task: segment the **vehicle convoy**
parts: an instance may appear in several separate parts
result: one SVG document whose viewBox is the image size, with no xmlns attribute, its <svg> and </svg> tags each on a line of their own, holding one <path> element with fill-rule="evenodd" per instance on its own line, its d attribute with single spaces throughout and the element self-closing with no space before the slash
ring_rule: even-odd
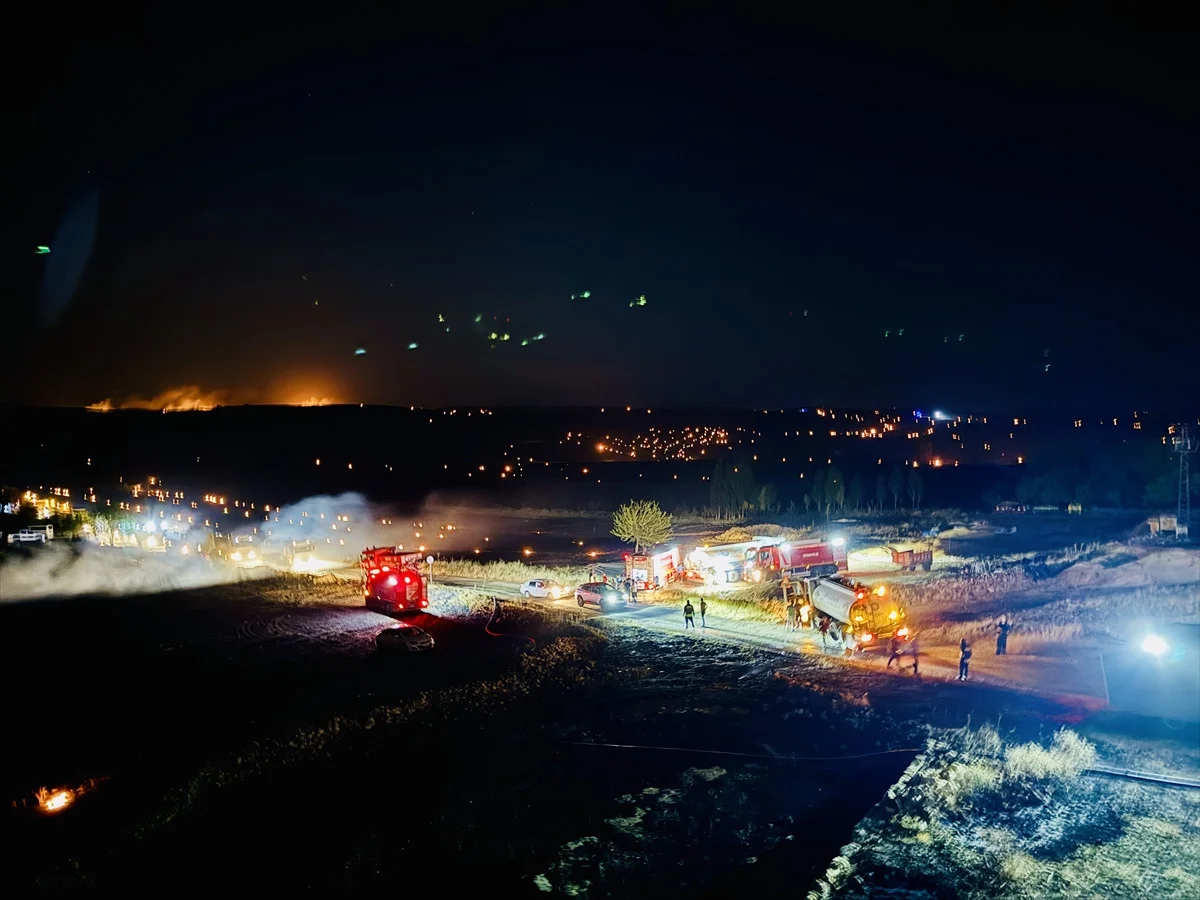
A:
<svg viewBox="0 0 1200 900">
<path fill-rule="evenodd" d="M 682 560 L 677 546 L 657 554 L 624 554 L 624 578 L 633 581 L 638 591 L 651 590 L 664 586 L 681 578 L 683 571 Z"/>
<path fill-rule="evenodd" d="M 843 643 L 847 655 L 877 648 L 885 650 L 893 635 L 906 642 L 909 636 L 904 607 L 888 600 L 885 586 L 881 585 L 873 589 L 844 582 L 836 578 L 819 577 L 798 582 L 816 612 L 831 619 L 830 637 Z"/>
<path fill-rule="evenodd" d="M 405 553 L 396 547 L 374 547 L 365 549 L 359 554 L 363 593 L 367 608 L 385 613 L 416 612 L 428 608 L 428 595 L 426 585 L 419 571 L 420 553 Z"/>
<path fill-rule="evenodd" d="M 793 579 L 817 576 L 834 576 L 849 569 L 845 540 L 841 538 L 827 539 L 812 539 L 780 542 L 776 539 L 767 544 L 748 548 L 745 555 L 744 579 L 748 581 L 757 582 L 780 579 L 786 573 Z"/>
<path fill-rule="evenodd" d="M 23 527 L 19 531 L 7 534 L 7 543 L 11 544 L 18 543 L 44 543 L 54 538 L 54 530 L 53 525 Z"/>
<path fill-rule="evenodd" d="M 915 572 L 918 566 L 927 572 L 932 569 L 933 559 L 933 551 L 929 549 L 924 550 L 888 548 L 890 552 L 893 563 L 910 572 Z"/>
</svg>

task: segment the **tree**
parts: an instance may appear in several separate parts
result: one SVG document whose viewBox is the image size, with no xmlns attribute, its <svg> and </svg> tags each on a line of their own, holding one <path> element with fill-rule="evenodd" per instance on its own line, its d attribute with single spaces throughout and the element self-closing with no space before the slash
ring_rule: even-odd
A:
<svg viewBox="0 0 1200 900">
<path fill-rule="evenodd" d="M 723 520 L 731 515 L 732 496 L 731 498 L 730 467 L 722 460 L 717 463 L 711 476 L 710 493 L 710 504 L 713 510 L 715 518 L 719 521 Z"/>
<path fill-rule="evenodd" d="M 833 509 L 840 509 L 844 506 L 845 498 L 845 484 L 840 470 L 834 466 L 829 466 L 825 473 L 826 481 L 825 495 L 827 519 Z"/>
<path fill-rule="evenodd" d="M 888 483 L 888 488 L 894 499 L 894 509 L 898 508 L 899 498 L 903 494 L 905 487 L 905 476 L 902 468 L 897 464 L 892 471 Z"/>
<path fill-rule="evenodd" d="M 816 513 L 819 514 L 824 509 L 825 505 L 826 477 L 823 471 L 817 470 L 813 475 L 810 493 Z"/>
<path fill-rule="evenodd" d="M 910 473 L 908 480 L 908 491 L 911 501 L 914 510 L 918 509 L 923 495 L 923 481 L 915 468 Z"/>
<path fill-rule="evenodd" d="M 632 500 L 622 506 L 614 513 L 612 534 L 625 542 L 634 544 L 636 552 L 670 540 L 673 534 L 673 523 L 671 515 L 662 510 L 656 501 L 638 501 Z"/>
<path fill-rule="evenodd" d="M 877 474 L 875 485 L 875 493 L 876 503 L 881 512 L 888 495 L 888 488 L 887 481 L 881 472 Z"/>
<path fill-rule="evenodd" d="M 759 511 L 764 512 L 772 512 L 778 507 L 778 498 L 777 491 L 774 485 L 770 484 L 763 484 L 759 490 L 757 503 Z"/>
<path fill-rule="evenodd" d="M 806 513 L 809 511 L 812 505 L 813 501 L 812 495 L 807 492 L 804 495 L 803 500 L 805 508 Z"/>
<path fill-rule="evenodd" d="M 849 493 L 849 501 L 854 509 L 858 510 L 862 508 L 864 497 L 864 487 L 862 478 L 860 474 L 855 474 L 850 484 Z"/>
</svg>

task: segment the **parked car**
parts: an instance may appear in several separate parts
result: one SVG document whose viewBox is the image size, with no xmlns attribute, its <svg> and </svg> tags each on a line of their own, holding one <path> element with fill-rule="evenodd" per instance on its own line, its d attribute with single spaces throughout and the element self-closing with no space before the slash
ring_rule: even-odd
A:
<svg viewBox="0 0 1200 900">
<path fill-rule="evenodd" d="M 541 598 L 558 599 L 568 592 L 566 587 L 551 579 L 531 579 L 521 586 L 520 593 L 524 598 Z"/>
<path fill-rule="evenodd" d="M 411 625 L 398 625 L 386 628 L 377 634 L 375 640 L 377 649 L 387 651 L 418 652 L 434 649 L 434 638 L 422 629 Z"/>
<path fill-rule="evenodd" d="M 626 593 L 614 584 L 599 582 L 591 582 L 579 586 L 574 593 L 579 606 L 596 605 L 602 609 L 623 608 L 627 605 L 628 599 Z"/>
</svg>

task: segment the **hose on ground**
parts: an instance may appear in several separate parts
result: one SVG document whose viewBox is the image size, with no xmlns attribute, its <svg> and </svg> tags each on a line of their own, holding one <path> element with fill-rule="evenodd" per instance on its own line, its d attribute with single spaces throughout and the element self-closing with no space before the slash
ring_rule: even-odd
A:
<svg viewBox="0 0 1200 900">
<path fill-rule="evenodd" d="M 532 638 L 525 635 L 508 634 L 497 632 L 492 629 L 492 625 L 499 619 L 500 615 L 499 598 L 493 596 L 493 609 L 492 613 L 484 627 L 486 633 L 491 636 L 496 637 L 516 637 L 528 642 L 531 648 L 536 646 L 536 641 Z"/>
</svg>

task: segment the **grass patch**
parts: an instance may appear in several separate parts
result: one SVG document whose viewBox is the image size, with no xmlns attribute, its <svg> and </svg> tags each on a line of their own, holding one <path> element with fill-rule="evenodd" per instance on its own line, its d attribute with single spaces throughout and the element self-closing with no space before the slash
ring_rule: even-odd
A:
<svg viewBox="0 0 1200 900">
<path fill-rule="evenodd" d="M 708 603 L 708 616 L 734 621 L 758 622 L 775 625 L 786 622 L 786 605 L 783 601 L 778 586 L 767 584 L 760 584 L 746 587 L 732 592 L 713 593 L 702 589 L 691 591 L 672 588 L 640 593 L 638 601 L 681 608 L 687 599 L 691 599 L 694 606 L 698 606 L 701 596 Z"/>
<path fill-rule="evenodd" d="M 436 560 L 433 565 L 434 579 L 441 577 L 519 584 L 534 578 L 552 579 L 570 588 L 587 581 L 589 572 L 586 566 L 543 566 L 511 561 L 492 561 L 486 562 L 469 559 L 455 560 Z"/>
<path fill-rule="evenodd" d="M 854 841 L 841 851 L 852 872 L 841 862 L 807 896 L 863 899 L 879 895 L 880 887 L 915 896 L 938 896 L 949 890 L 968 900 L 990 898 L 1200 896 L 1200 823 L 1195 792 L 1084 775 L 1096 762 L 1096 748 L 1071 730 L 1058 731 L 1050 744 L 1006 744 L 992 728 L 943 733 L 934 739 L 882 802 L 855 830 Z"/>
</svg>

